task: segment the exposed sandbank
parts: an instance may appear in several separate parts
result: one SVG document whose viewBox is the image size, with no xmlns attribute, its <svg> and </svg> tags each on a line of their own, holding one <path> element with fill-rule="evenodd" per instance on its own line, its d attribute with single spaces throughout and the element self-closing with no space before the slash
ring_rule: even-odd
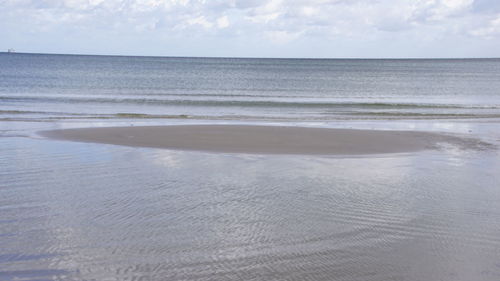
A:
<svg viewBox="0 0 500 281">
<path fill-rule="evenodd" d="M 72 129 L 45 131 L 39 133 L 50 138 L 84 142 L 101 143 L 130 146 L 202 151 L 235 153 L 270 154 L 340 155 L 355 155 L 412 152 L 424 150 L 436 149 L 445 145 L 450 145 L 465 148 L 478 146 L 482 142 L 472 139 L 467 139 L 441 134 L 425 132 L 340 129 L 272 126 L 228 125 L 183 125 L 179 126 L 159 126 L 115 127 Z"/>
</svg>

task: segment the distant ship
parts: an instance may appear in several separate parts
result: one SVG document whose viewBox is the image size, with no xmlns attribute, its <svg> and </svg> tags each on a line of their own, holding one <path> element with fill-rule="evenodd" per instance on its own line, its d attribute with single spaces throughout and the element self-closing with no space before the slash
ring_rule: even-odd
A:
<svg viewBox="0 0 500 281">
<path fill-rule="evenodd" d="M 9 53 L 15 53 L 15 50 L 11 48 L 6 51 Z"/>
</svg>

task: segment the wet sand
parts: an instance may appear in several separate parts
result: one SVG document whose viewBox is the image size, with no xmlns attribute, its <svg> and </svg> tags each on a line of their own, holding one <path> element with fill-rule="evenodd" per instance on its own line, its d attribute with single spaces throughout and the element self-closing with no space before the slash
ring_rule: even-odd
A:
<svg viewBox="0 0 500 281">
<path fill-rule="evenodd" d="M 354 155 L 413 152 L 424 150 L 436 149 L 445 145 L 452 145 L 460 147 L 471 147 L 477 145 L 480 141 L 441 134 L 427 132 L 339 129 L 297 127 L 234 125 L 183 125 L 179 126 L 152 126 L 128 127 L 84 128 L 47 131 L 39 132 L 42 136 L 63 140 L 121 145 L 127 146 L 161 148 L 183 150 L 234 153 L 271 154 L 328 155 Z"/>
</svg>

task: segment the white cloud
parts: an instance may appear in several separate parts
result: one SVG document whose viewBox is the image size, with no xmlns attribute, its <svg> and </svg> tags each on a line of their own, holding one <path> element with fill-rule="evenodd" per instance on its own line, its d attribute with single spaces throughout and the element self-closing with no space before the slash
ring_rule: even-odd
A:
<svg viewBox="0 0 500 281">
<path fill-rule="evenodd" d="M 0 34 L 12 33 L 12 37 L 27 36 L 34 33 L 49 33 L 54 36 L 63 36 L 62 32 L 82 32 L 108 34 L 135 35 L 155 34 L 160 38 L 174 37 L 180 40 L 185 37 L 194 35 L 216 41 L 220 38 L 267 40 L 274 44 L 289 44 L 295 41 L 313 40 L 326 42 L 330 40 L 353 40 L 352 44 L 380 40 L 387 40 L 387 34 L 401 40 L 411 40 L 423 34 L 430 40 L 439 40 L 453 36 L 460 37 L 495 38 L 500 39 L 498 14 L 491 11 L 500 11 L 500 0 L 416 0 L 408 1 L 376 0 L 249 0 L 245 1 L 231 0 L 4 0 L 0 1 Z"/>
<path fill-rule="evenodd" d="M 186 20 L 186 23 L 189 25 L 199 25 L 207 29 L 212 27 L 213 25 L 214 24 L 210 22 L 203 16 L 199 16 L 197 17 Z"/>
<path fill-rule="evenodd" d="M 227 16 L 221 16 L 223 17 L 219 17 L 216 22 L 217 23 L 217 27 L 220 28 L 227 28 L 230 24 Z"/>
<path fill-rule="evenodd" d="M 500 34 L 500 15 L 497 16 L 497 17 L 491 20 L 487 26 L 474 30 L 471 31 L 471 35 L 483 37 L 490 39 L 494 37 L 495 36 L 499 36 Z"/>
</svg>

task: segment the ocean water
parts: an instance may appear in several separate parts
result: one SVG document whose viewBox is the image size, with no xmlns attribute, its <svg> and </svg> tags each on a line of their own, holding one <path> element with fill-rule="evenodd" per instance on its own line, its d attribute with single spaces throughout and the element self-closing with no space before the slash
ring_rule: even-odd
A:
<svg viewBox="0 0 500 281">
<path fill-rule="evenodd" d="M 500 59 L 442 60 L 360 60 L 181 58 L 80 56 L 11 54 L 0 54 L 0 119 L 5 120 L 50 120 L 95 118 L 104 119 L 147 118 L 168 119 L 166 118 L 249 120 L 341 120 L 403 118 L 500 118 Z"/>
<path fill-rule="evenodd" d="M 93 280 L 97 281 L 118 280 L 405 280 L 496 281 L 500 279 L 500 59 L 442 60 L 337 60 L 121 57 L 16 54 L 0 53 L 0 280 Z M 437 151 L 348 157 L 261 155 L 193 152 L 50 140 L 39 136 L 36 131 L 49 129 L 104 126 L 169 125 L 175 124 L 254 124 L 399 130 L 424 130 L 482 139 L 498 147 L 485 150 L 469 150 L 447 146 Z"/>
</svg>

